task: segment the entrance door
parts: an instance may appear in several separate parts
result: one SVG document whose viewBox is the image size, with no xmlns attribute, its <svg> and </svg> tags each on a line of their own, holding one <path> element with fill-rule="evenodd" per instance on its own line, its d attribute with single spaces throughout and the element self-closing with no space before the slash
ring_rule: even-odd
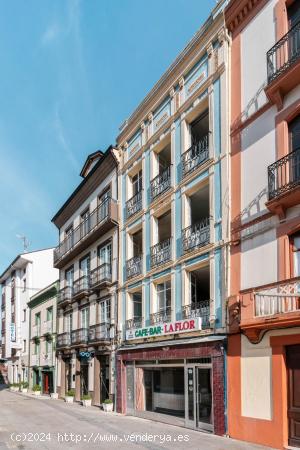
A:
<svg viewBox="0 0 300 450">
<path fill-rule="evenodd" d="M 49 374 L 46 372 L 44 372 L 43 375 L 43 392 L 44 394 L 48 394 L 50 393 L 49 390 Z"/>
<path fill-rule="evenodd" d="M 80 374 L 81 388 L 81 396 L 89 394 L 88 393 L 88 362 L 81 362 Z"/>
<path fill-rule="evenodd" d="M 294 345 L 286 347 L 287 364 L 288 376 L 288 409 L 289 431 L 289 445 L 293 446 L 300 447 L 300 345 Z"/>
<path fill-rule="evenodd" d="M 127 363 L 126 368 L 126 385 L 127 389 L 126 396 L 126 412 L 129 414 L 134 414 L 134 397 L 135 399 L 134 391 L 135 393 L 134 386 L 134 367 L 132 363 Z"/>
<path fill-rule="evenodd" d="M 188 366 L 186 368 L 186 380 L 185 395 L 186 399 L 185 418 L 186 425 L 192 428 L 196 428 L 213 431 L 212 411 L 212 371 L 211 366 Z"/>
</svg>

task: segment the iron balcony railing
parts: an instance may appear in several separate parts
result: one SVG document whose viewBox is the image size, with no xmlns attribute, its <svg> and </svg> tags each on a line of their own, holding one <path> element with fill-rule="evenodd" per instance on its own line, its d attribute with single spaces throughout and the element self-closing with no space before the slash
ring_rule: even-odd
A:
<svg viewBox="0 0 300 450">
<path fill-rule="evenodd" d="M 267 53 L 267 69 L 268 83 L 270 83 L 283 73 L 289 68 L 299 59 L 300 55 L 300 22 L 299 22 L 287 32 Z"/>
<path fill-rule="evenodd" d="M 88 328 L 80 328 L 82 329 L 73 330 L 71 333 L 71 344 L 83 344 L 88 342 L 89 331 Z"/>
<path fill-rule="evenodd" d="M 132 197 L 126 202 L 126 218 L 129 218 L 135 214 L 142 209 L 142 190 L 141 190 Z"/>
<path fill-rule="evenodd" d="M 89 275 L 86 275 L 82 276 L 74 282 L 73 287 L 73 296 L 74 296 L 88 290 L 90 286 L 90 277 Z"/>
<path fill-rule="evenodd" d="M 170 166 L 166 168 L 166 169 L 151 180 L 150 184 L 151 200 L 153 200 L 166 191 L 171 187 L 171 166 Z"/>
<path fill-rule="evenodd" d="M 58 305 L 59 304 L 66 302 L 71 302 L 73 295 L 73 287 L 71 286 L 66 286 L 58 292 L 57 301 Z"/>
<path fill-rule="evenodd" d="M 39 324 L 35 325 L 34 324 L 32 331 L 32 337 L 35 338 L 40 337 L 41 335 L 41 325 Z"/>
<path fill-rule="evenodd" d="M 263 288 L 254 293 L 254 312 L 256 317 L 260 317 L 285 314 L 295 312 L 299 314 L 300 308 L 300 277 L 298 277 L 290 280 L 278 282 L 270 287 Z"/>
<path fill-rule="evenodd" d="M 207 134 L 198 142 L 192 145 L 188 150 L 183 153 L 181 157 L 182 169 L 182 173 L 183 177 L 190 173 L 206 161 L 208 160 L 209 156 L 209 135 Z"/>
<path fill-rule="evenodd" d="M 209 328 L 210 326 L 209 317 L 210 319 L 210 300 L 201 300 L 203 301 L 196 302 L 192 302 L 191 304 L 183 306 L 182 309 L 182 318 L 185 319 L 195 318 L 200 317 L 201 319 L 201 325 L 202 329 Z"/>
<path fill-rule="evenodd" d="M 155 313 L 150 314 L 150 321 L 151 325 L 160 324 L 158 323 L 163 323 L 171 321 L 171 317 L 172 313 L 171 307 L 167 307 L 163 309 L 162 309 Z"/>
<path fill-rule="evenodd" d="M 49 320 L 44 322 L 44 334 L 52 334 L 53 330 L 53 321 L 51 320 Z"/>
<path fill-rule="evenodd" d="M 32 366 L 39 366 L 40 364 L 40 355 L 38 354 L 32 354 L 31 357 L 31 362 Z"/>
<path fill-rule="evenodd" d="M 143 324 L 143 317 L 133 317 L 133 318 L 126 320 L 126 321 L 125 325 L 127 330 L 129 329 L 142 328 Z"/>
<path fill-rule="evenodd" d="M 103 283 L 110 282 L 112 281 L 112 270 L 111 263 L 104 263 L 92 271 L 91 270 L 90 279 L 90 283 L 91 287 L 94 287 Z"/>
<path fill-rule="evenodd" d="M 126 261 L 126 269 L 127 279 L 129 279 L 136 276 L 141 274 L 142 272 L 142 255 L 138 255 Z"/>
<path fill-rule="evenodd" d="M 54 251 L 54 262 L 56 262 L 61 258 L 68 252 L 70 251 L 83 239 L 93 230 L 98 227 L 105 222 L 111 217 L 111 213 L 112 203 L 116 204 L 115 200 L 108 198 L 103 201 L 88 215 L 86 219 L 79 224 L 74 230 L 70 232 Z"/>
<path fill-rule="evenodd" d="M 182 244 L 183 252 L 185 253 L 201 247 L 209 243 L 210 239 L 210 223 L 209 218 L 206 218 L 200 222 L 190 226 L 182 230 Z"/>
<path fill-rule="evenodd" d="M 57 348 L 66 347 L 70 346 L 71 342 L 71 333 L 69 332 L 65 332 L 57 335 L 56 346 Z"/>
<path fill-rule="evenodd" d="M 269 201 L 289 191 L 294 188 L 300 184 L 300 147 L 292 152 L 286 155 L 272 164 L 268 168 L 268 181 Z"/>
<path fill-rule="evenodd" d="M 98 324 L 94 325 L 89 328 L 89 341 L 93 342 L 96 341 L 109 340 L 110 338 L 110 329 L 111 325 L 110 322 L 105 322 Z"/>
<path fill-rule="evenodd" d="M 151 247 L 150 251 L 151 261 L 151 266 L 152 268 L 163 264 L 171 260 L 172 246 L 171 247 L 172 239 L 170 238 L 167 239 Z"/>
</svg>

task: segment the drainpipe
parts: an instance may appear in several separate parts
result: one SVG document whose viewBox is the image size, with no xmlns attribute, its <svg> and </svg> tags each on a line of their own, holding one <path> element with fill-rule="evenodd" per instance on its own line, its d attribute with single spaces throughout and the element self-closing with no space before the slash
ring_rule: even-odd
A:
<svg viewBox="0 0 300 450">
<path fill-rule="evenodd" d="M 30 368 L 31 354 L 31 309 L 29 306 L 29 330 L 28 334 L 29 338 L 28 343 L 28 383 L 31 384 L 31 379 L 32 373 Z"/>
</svg>

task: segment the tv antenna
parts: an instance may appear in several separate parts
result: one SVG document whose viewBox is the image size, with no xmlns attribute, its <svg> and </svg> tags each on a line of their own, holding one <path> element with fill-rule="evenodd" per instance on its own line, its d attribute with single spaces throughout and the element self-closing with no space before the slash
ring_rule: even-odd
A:
<svg viewBox="0 0 300 450">
<path fill-rule="evenodd" d="M 22 240 L 23 244 L 23 249 L 25 253 L 28 248 L 30 244 L 30 243 L 26 236 L 18 234 L 17 233 L 16 237 Z"/>
</svg>

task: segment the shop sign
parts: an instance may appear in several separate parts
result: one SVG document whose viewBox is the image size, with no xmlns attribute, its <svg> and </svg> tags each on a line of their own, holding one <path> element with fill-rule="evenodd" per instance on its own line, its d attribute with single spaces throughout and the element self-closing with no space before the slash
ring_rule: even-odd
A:
<svg viewBox="0 0 300 450">
<path fill-rule="evenodd" d="M 163 323 L 147 327 L 126 330 L 126 340 L 135 339 L 164 336 L 181 333 L 194 331 L 201 330 L 201 318 L 199 317 L 197 318 L 189 319 L 172 322 Z"/>
<path fill-rule="evenodd" d="M 92 352 L 84 351 L 80 351 L 79 354 L 80 358 L 84 358 L 82 359 L 86 358 L 87 359 L 93 356 Z"/>
</svg>

